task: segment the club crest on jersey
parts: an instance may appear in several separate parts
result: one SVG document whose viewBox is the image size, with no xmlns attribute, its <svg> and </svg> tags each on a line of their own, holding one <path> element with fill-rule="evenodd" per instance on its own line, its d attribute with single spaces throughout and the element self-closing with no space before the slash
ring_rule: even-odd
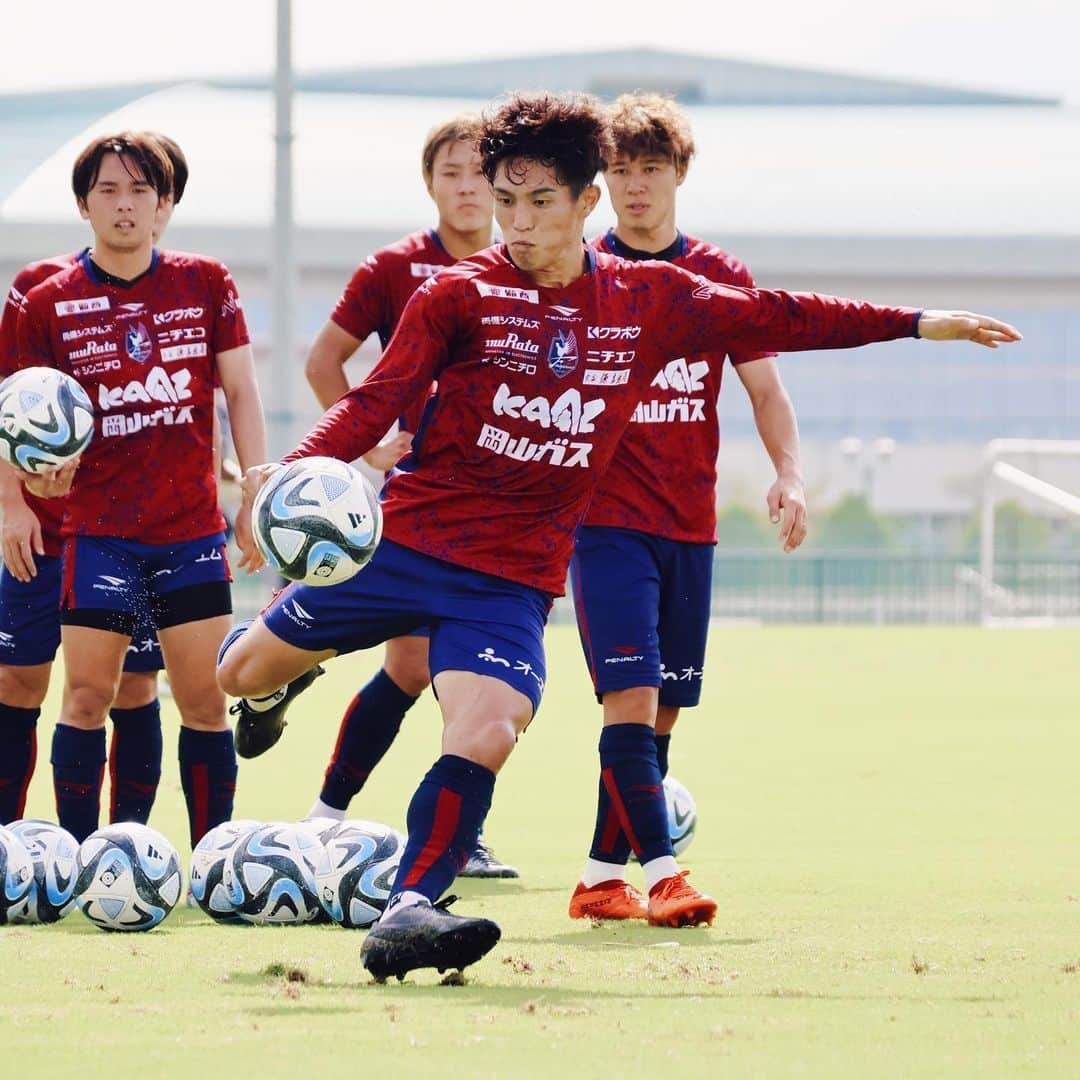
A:
<svg viewBox="0 0 1080 1080">
<path fill-rule="evenodd" d="M 576 370 L 579 363 L 579 355 L 576 337 L 573 331 L 567 331 L 557 330 L 551 342 L 547 356 L 549 367 L 558 378 L 562 378 Z"/>
<path fill-rule="evenodd" d="M 145 325 L 141 321 L 128 328 L 125 334 L 125 348 L 128 355 L 132 360 L 138 363 L 145 363 L 150 357 L 153 350 L 153 340 Z"/>
</svg>

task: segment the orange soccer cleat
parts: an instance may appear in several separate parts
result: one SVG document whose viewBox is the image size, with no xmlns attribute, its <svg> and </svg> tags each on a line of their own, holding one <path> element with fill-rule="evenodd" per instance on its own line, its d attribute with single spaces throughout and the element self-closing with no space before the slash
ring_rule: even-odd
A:
<svg viewBox="0 0 1080 1080">
<path fill-rule="evenodd" d="M 650 925 L 671 927 L 696 926 L 702 924 L 712 925 L 718 906 L 714 899 L 701 893 L 685 880 L 689 872 L 685 870 L 674 876 L 663 879 L 654 886 L 649 893 L 647 918 Z"/>
<path fill-rule="evenodd" d="M 648 906 L 645 898 L 641 892 L 625 881 L 614 879 L 589 886 L 579 883 L 572 896 L 569 907 L 570 918 L 590 918 L 608 920 L 645 919 L 648 914 Z"/>
</svg>

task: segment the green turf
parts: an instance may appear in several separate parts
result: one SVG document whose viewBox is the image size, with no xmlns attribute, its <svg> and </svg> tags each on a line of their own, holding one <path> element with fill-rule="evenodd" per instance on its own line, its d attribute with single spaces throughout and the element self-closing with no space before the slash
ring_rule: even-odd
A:
<svg viewBox="0 0 1080 1080">
<path fill-rule="evenodd" d="M 591 826 L 598 720 L 571 630 L 560 626 L 549 633 L 550 685 L 544 707 L 500 780 L 487 832 L 498 853 L 522 866 L 522 882 L 460 883 L 460 910 L 495 917 L 504 939 L 459 987 L 442 987 L 433 971 L 375 987 L 359 966 L 360 933 L 339 928 L 223 928 L 182 909 L 154 932 L 131 935 L 102 934 L 76 912 L 58 927 L 0 928 L 0 1035 L 10 1076 L 366 1076 L 761 1077 L 1067 1076 L 1080 1074 L 1080 744 L 1075 673 L 1080 631 L 716 629 L 712 636 L 704 706 L 685 717 L 672 745 L 672 770 L 698 798 L 701 825 L 686 859 L 696 883 L 721 901 L 712 931 L 588 926 L 566 918 L 566 903 L 584 856 Z M 236 814 L 260 818 L 301 817 L 315 795 L 342 707 L 377 660 L 368 657 L 337 662 L 296 707 L 283 743 L 263 759 L 242 766 Z M 437 718 L 429 696 L 410 713 L 405 733 L 353 810 L 400 825 L 415 781 L 437 754 Z M 180 845 L 187 832 L 175 766 L 170 759 L 152 823 Z M 52 817 L 46 748 L 27 812 Z"/>
</svg>

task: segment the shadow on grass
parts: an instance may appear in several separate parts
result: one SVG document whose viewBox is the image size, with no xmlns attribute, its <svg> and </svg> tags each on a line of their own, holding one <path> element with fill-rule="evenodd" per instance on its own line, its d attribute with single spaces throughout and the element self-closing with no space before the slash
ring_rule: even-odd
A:
<svg viewBox="0 0 1080 1080">
<path fill-rule="evenodd" d="M 579 924 L 581 928 L 541 938 L 506 936 L 502 938 L 503 943 L 521 946 L 547 944 L 572 947 L 576 949 L 593 950 L 623 947 L 638 949 L 670 949 L 675 952 L 685 949 L 690 951 L 707 950 L 725 947 L 748 946 L 763 943 L 761 938 L 727 938 L 701 928 L 685 928 L 679 929 L 649 926 L 641 922 L 613 924 L 591 927 L 586 923 Z"/>
</svg>

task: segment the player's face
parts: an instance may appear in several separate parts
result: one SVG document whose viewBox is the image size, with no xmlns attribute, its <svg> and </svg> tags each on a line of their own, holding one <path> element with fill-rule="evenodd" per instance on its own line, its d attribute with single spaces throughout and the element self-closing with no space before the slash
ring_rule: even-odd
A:
<svg viewBox="0 0 1080 1080">
<path fill-rule="evenodd" d="M 635 158 L 623 156 L 616 158 L 605 172 L 604 177 L 611 201 L 620 225 L 634 229 L 647 230 L 658 228 L 674 215 L 677 188 L 685 177 L 685 172 L 680 174 L 671 158 L 657 155 L 647 155 Z"/>
<path fill-rule="evenodd" d="M 438 148 L 433 163 L 429 192 L 437 207 L 440 221 L 461 234 L 490 228 L 493 203 L 491 189 L 481 171 L 481 159 L 474 145 L 456 139 L 447 142 Z"/>
<path fill-rule="evenodd" d="M 135 251 L 146 244 L 152 237 L 160 202 L 158 195 L 151 183 L 143 175 L 135 163 L 114 153 L 108 153 L 103 157 L 97 178 L 87 195 L 86 201 L 79 206 L 81 215 L 91 223 L 96 240 L 106 247 L 119 252 Z"/>
<path fill-rule="evenodd" d="M 599 197 L 599 188 L 589 184 L 576 198 L 570 187 L 558 181 L 553 168 L 532 161 L 506 161 L 500 165 L 493 184 L 496 220 L 515 264 L 527 273 L 546 270 L 567 256 L 570 249 L 579 248 L 582 242 L 585 220 L 595 207 Z"/>
</svg>

